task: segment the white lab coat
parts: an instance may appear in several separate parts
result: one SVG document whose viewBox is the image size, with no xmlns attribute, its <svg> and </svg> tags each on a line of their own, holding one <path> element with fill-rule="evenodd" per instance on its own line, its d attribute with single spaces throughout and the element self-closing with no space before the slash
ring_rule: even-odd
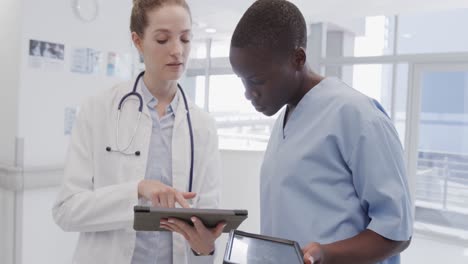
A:
<svg viewBox="0 0 468 264">
<path fill-rule="evenodd" d="M 116 87 L 100 95 L 90 98 L 81 108 L 72 133 L 64 175 L 64 182 L 53 208 L 53 216 L 56 223 L 65 231 L 81 232 L 72 263 L 86 264 L 97 263 L 130 264 L 135 245 L 136 233 L 133 229 L 133 206 L 138 204 L 137 184 L 144 178 L 147 165 L 148 150 L 152 128 L 152 120 L 146 105 L 143 105 L 143 112 L 137 134 L 130 150 L 140 150 L 141 156 L 129 155 L 106 151 L 107 145 L 115 150 L 116 118 L 118 104 L 122 97 L 132 89 L 132 83 L 127 83 Z M 193 190 L 197 195 L 193 202 L 193 208 L 217 208 L 219 204 L 221 183 L 219 149 L 214 120 L 189 100 L 189 109 L 193 126 L 195 151 L 193 185 Z M 190 163 L 190 140 L 185 107 L 181 96 L 175 114 L 172 142 L 172 159 L 173 187 L 182 191 L 188 191 Z M 190 263 L 213 263 L 214 256 L 195 256 L 190 249 L 189 245 L 181 235 L 173 233 L 173 262 L 177 264 Z M 136 100 L 127 100 L 120 123 L 121 146 L 129 141 L 135 127 L 138 104 Z"/>
</svg>

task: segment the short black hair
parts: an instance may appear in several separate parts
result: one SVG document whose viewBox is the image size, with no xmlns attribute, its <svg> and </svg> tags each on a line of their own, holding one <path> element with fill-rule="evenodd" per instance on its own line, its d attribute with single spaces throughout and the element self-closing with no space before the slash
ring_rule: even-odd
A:
<svg viewBox="0 0 468 264">
<path fill-rule="evenodd" d="M 251 47 L 255 48 L 270 49 L 271 51 L 280 53 L 292 51 L 300 47 L 306 48 L 307 42 L 307 29 L 304 17 L 298 8 L 292 3 L 285 0 L 258 0 L 251 5 L 244 14 L 238 23 L 234 31 L 231 41 L 231 46 L 239 48 Z"/>
</svg>

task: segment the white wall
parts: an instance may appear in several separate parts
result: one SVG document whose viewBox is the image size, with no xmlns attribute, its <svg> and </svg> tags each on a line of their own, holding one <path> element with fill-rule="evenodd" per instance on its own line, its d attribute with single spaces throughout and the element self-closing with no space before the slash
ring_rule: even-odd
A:
<svg viewBox="0 0 468 264">
<path fill-rule="evenodd" d="M 97 19 L 90 23 L 83 22 L 75 17 L 71 7 L 71 1 L 55 0 L 22 0 L 23 4 L 21 15 L 23 26 L 21 32 L 21 77 L 22 81 L 19 93 L 19 137 L 24 137 L 25 153 L 24 162 L 26 167 L 33 166 L 46 166 L 63 163 L 68 137 L 64 135 L 64 111 L 66 107 L 76 107 L 80 105 L 85 97 L 106 89 L 123 80 L 115 77 L 107 77 L 105 71 L 97 75 L 86 75 L 70 72 L 73 48 L 91 48 L 103 51 L 103 59 L 107 61 L 107 52 L 111 51 L 123 54 L 131 54 L 134 50 L 131 45 L 129 25 L 131 1 L 100 0 L 100 13 Z M 28 52 L 30 39 L 59 43 L 65 44 L 65 62 L 64 69 L 58 71 L 34 69 L 29 66 L 29 57 Z"/>
<path fill-rule="evenodd" d="M 14 230 L 8 227 L 14 226 L 14 215 L 8 212 L 14 212 L 14 192 L 5 190 L 0 188 L 0 241 L 0 263 L 13 263 L 14 253 L 13 255 L 14 247 L 13 243 L 14 239 Z"/>
<path fill-rule="evenodd" d="M 9 166 L 13 166 L 15 162 L 15 137 L 17 133 L 17 119 L 18 111 L 17 107 L 19 80 L 19 60 L 20 50 L 19 46 L 20 40 L 20 29 L 21 25 L 20 16 L 21 1 L 13 0 L 4 0 L 0 2 L 0 42 L 2 45 L 0 51 L 0 124 L 0 164 Z M 14 192 L 5 190 L 0 187 L 0 263 L 12 263 L 14 258 L 14 246 L 12 242 L 14 239 L 14 230 L 10 227 L 14 226 L 14 215 L 8 212 L 14 212 Z"/>
<path fill-rule="evenodd" d="M 0 41 L 1 45 L 0 54 L 0 95 L 0 147 L 0 164 L 10 165 L 14 165 L 14 156 L 15 138 L 17 131 L 17 106 L 19 79 L 19 70 L 20 40 L 20 7 L 21 1 L 15 0 L 2 0 L 0 3 Z"/>
<path fill-rule="evenodd" d="M 75 17 L 71 5 L 72 1 L 54 0 L 7 0 L 1 7 L 1 25 L 19 25 L 6 33 L 18 37 L 18 41 L 10 48 L 2 48 L 1 52 L 8 52 L 7 57 L 2 54 L 0 63 L 7 61 L 10 67 L 17 68 L 7 72 L 2 65 L 2 79 L 5 72 L 11 77 L 18 76 L 21 80 L 20 85 L 13 85 L 13 80 L 9 86 L 1 83 L 3 100 L 4 88 L 12 86 L 11 90 L 7 90 L 8 102 L 4 110 L 4 103 L 0 104 L 0 119 L 2 126 L 0 137 L 1 142 L 0 155 L 3 155 L 3 150 L 10 155 L 15 152 L 11 148 L 5 149 L 4 141 L 17 136 L 24 139 L 24 167 L 30 167 L 63 164 L 69 138 L 64 133 L 65 107 L 79 107 L 84 98 L 124 81 L 118 77 L 106 77 L 105 66 L 108 52 L 116 52 L 122 55 L 134 55 L 129 32 L 129 21 L 131 6 L 131 1 L 100 0 L 100 13 L 97 19 L 90 23 L 83 22 Z M 63 233 L 52 221 L 51 208 L 57 192 L 56 188 L 46 189 L 26 190 L 18 196 L 17 204 L 21 218 L 16 224 L 19 230 L 16 240 L 20 242 L 16 247 L 19 251 L 16 264 L 27 263 L 70 263 L 72 253 L 77 236 L 70 233 Z M 37 69 L 29 66 L 29 39 L 65 44 L 65 59 L 62 69 Z M 96 75 L 85 75 L 70 72 L 73 48 L 92 48 L 102 51 L 104 62 L 102 72 Z M 12 126 L 11 132 L 5 129 L 11 136 L 3 135 L 3 125 L 15 122 L 19 123 Z M 10 45 L 1 30 L 2 45 Z M 20 23 L 2 20 L 15 17 Z M 0 263 L 13 263 L 9 261 L 3 262 L 0 258 Z M 14 121 L 4 120 L 6 116 Z M 10 109 L 18 109 L 17 114 Z M 11 7 L 6 8 L 7 2 Z M 17 57 L 11 57 L 16 53 Z M 8 246 L 12 246 L 11 240 Z M 60 245 L 59 251 L 56 245 Z M 11 210 L 7 213 L 11 215 Z"/>
<path fill-rule="evenodd" d="M 22 259 L 22 264 L 37 263 L 48 263 L 53 264 L 70 263 L 73 255 L 78 236 L 77 233 L 67 233 L 62 231 L 54 222 L 52 216 L 52 205 L 56 197 L 59 187 L 52 188 L 32 190 L 24 192 L 23 201 L 23 221 L 21 241 Z"/>
</svg>

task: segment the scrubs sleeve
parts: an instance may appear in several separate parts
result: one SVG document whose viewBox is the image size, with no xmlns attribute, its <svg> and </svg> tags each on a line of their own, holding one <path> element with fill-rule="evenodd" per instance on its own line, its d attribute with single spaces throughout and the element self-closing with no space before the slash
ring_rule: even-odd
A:
<svg viewBox="0 0 468 264">
<path fill-rule="evenodd" d="M 379 234 L 388 239 L 399 241 L 408 241 L 412 235 L 413 225 L 412 207 L 405 168 L 403 150 L 396 131 L 390 119 L 383 115 L 379 115 L 365 124 L 361 133 L 351 153 L 348 165 L 352 173 L 352 180 L 362 208 L 367 212 L 370 222 L 367 228 Z"/>
</svg>

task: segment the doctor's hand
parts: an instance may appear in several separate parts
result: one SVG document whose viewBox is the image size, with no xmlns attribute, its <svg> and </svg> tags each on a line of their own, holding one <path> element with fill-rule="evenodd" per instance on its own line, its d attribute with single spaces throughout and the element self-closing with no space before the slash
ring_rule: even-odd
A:
<svg viewBox="0 0 468 264">
<path fill-rule="evenodd" d="M 325 259 L 324 255 L 324 250 L 321 244 L 314 242 L 313 242 L 303 247 L 302 251 L 304 255 L 304 263 L 307 264 L 323 264 Z"/>
<path fill-rule="evenodd" d="M 156 180 L 149 180 L 145 179 L 140 181 L 138 185 L 138 193 L 139 197 L 143 197 L 152 202 L 153 206 L 157 207 L 168 208 L 175 208 L 175 204 L 176 202 L 184 208 L 190 208 L 190 207 L 186 199 L 193 199 L 196 195 L 196 193 L 190 192 L 181 192 Z"/>
<path fill-rule="evenodd" d="M 218 223 L 216 227 L 211 229 L 206 228 L 200 219 L 196 217 L 192 217 L 193 226 L 192 226 L 185 222 L 177 219 L 171 218 L 167 220 L 161 220 L 160 225 L 161 227 L 171 231 L 176 232 L 184 236 L 190 245 L 193 251 L 200 255 L 208 255 L 214 252 L 215 246 L 215 240 L 221 235 L 223 230 L 226 225 L 224 222 Z"/>
</svg>

